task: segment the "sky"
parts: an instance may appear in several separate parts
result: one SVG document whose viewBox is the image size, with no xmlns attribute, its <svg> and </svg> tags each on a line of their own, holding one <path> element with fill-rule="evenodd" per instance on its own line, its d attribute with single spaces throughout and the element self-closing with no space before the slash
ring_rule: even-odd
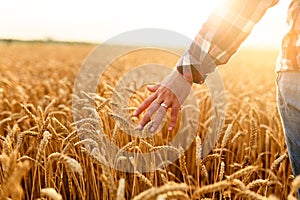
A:
<svg viewBox="0 0 300 200">
<path fill-rule="evenodd" d="M 0 3 L 0 38 L 4 38 L 23 39 L 27 40 L 34 39 L 46 39 L 93 42 L 99 43 L 105 41 L 114 36 L 131 30 L 145 28 L 162 28 L 177 32 L 193 39 L 207 18 L 210 12 L 222 0 L 146 0 L 84 0 L 15 0 L 2 0 Z M 279 4 L 269 10 L 265 16 L 254 29 L 252 33 L 243 45 L 253 47 L 279 47 L 286 28 L 286 12 L 289 2 L 288 0 L 281 0 Z"/>
</svg>

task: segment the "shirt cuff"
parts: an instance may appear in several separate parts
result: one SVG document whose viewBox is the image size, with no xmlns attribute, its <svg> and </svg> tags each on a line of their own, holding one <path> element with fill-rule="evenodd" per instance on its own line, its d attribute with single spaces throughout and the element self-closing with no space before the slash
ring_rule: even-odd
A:
<svg viewBox="0 0 300 200">
<path fill-rule="evenodd" d="M 214 71 L 216 66 L 212 59 L 211 58 L 207 53 L 201 52 L 199 55 L 204 58 L 202 59 L 196 59 L 190 51 L 191 50 L 187 50 L 184 54 L 179 60 L 176 66 L 178 72 L 183 75 L 184 78 L 190 82 L 191 82 L 199 84 L 203 84 L 208 74 Z"/>
</svg>

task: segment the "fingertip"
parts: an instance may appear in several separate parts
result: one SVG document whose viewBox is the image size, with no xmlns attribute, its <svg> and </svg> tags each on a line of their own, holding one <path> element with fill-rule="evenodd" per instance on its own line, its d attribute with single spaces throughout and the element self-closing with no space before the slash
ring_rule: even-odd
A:
<svg viewBox="0 0 300 200">
<path fill-rule="evenodd" d="M 177 115 L 173 115 L 171 118 L 170 125 L 169 123 L 168 131 L 172 131 L 176 125 L 177 121 Z"/>
<path fill-rule="evenodd" d="M 137 116 L 136 117 L 140 115 L 143 110 L 142 111 L 143 107 L 141 106 L 140 106 L 137 108 L 136 109 L 133 113 L 133 116 Z"/>
<path fill-rule="evenodd" d="M 161 84 L 158 84 L 154 85 L 147 85 L 146 87 L 149 91 L 154 92 L 157 90 L 160 85 Z"/>
<path fill-rule="evenodd" d="M 149 85 L 146 86 L 146 87 L 150 92 L 154 92 L 155 90 L 155 86 Z"/>
<path fill-rule="evenodd" d="M 151 126 L 150 131 L 152 133 L 156 130 L 155 127 Z"/>
<path fill-rule="evenodd" d="M 153 88 L 155 85 L 147 85 L 146 88 L 149 89 Z"/>
<path fill-rule="evenodd" d="M 140 131 L 143 129 L 143 126 L 140 124 L 135 128 Z"/>
</svg>

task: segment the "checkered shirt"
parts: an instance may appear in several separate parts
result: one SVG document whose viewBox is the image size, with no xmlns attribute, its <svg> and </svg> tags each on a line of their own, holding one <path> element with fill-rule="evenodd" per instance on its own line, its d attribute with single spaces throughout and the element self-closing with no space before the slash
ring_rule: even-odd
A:
<svg viewBox="0 0 300 200">
<path fill-rule="evenodd" d="M 188 80 L 195 83 L 204 83 L 206 76 L 210 73 L 214 71 L 217 66 L 227 63 L 234 53 L 235 54 L 242 43 L 250 33 L 253 28 L 264 15 L 268 9 L 278 3 L 279 0 L 226 0 L 212 12 L 196 36 L 193 42 L 185 53 L 179 60 L 176 67 L 179 72 Z M 288 30 L 283 39 L 280 53 L 277 64 L 276 71 L 300 71 L 300 0 L 293 0 L 288 9 L 287 21 L 289 26 Z"/>
</svg>

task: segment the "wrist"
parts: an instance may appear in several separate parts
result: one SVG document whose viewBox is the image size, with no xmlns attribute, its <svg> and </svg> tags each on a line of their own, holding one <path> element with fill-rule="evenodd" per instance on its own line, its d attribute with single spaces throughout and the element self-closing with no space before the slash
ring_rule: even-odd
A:
<svg viewBox="0 0 300 200">
<path fill-rule="evenodd" d="M 181 104 L 183 104 L 184 101 L 188 95 L 191 89 L 192 84 L 193 82 L 186 79 L 175 69 L 167 76 L 164 79 L 161 83 L 161 85 L 170 89 L 176 96 L 180 103 Z"/>
</svg>

